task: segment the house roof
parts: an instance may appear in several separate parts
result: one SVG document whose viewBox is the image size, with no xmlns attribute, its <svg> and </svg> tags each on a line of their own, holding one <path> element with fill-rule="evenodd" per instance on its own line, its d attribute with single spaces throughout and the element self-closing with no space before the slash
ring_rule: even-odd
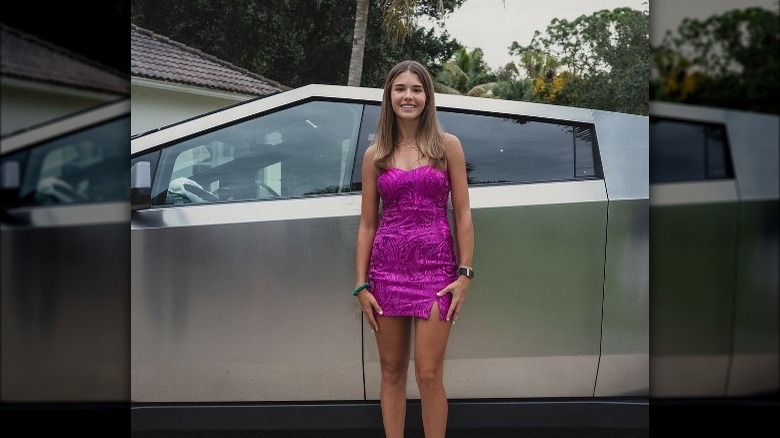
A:
<svg viewBox="0 0 780 438">
<path fill-rule="evenodd" d="M 277 93 L 291 88 L 217 58 L 153 32 L 131 24 L 131 76 L 141 77 L 200 87 L 259 96 Z"/>
<path fill-rule="evenodd" d="M 109 67 L 5 24 L 0 23 L 0 74 L 7 77 L 85 90 L 113 93 L 128 96 L 130 92 L 129 76 Z"/>
</svg>

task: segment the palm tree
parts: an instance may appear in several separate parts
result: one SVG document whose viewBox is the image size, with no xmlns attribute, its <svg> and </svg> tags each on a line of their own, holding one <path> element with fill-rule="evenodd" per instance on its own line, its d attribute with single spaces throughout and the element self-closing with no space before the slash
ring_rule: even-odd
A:
<svg viewBox="0 0 780 438">
<path fill-rule="evenodd" d="M 455 55 L 454 59 L 444 64 L 441 71 L 436 75 L 434 87 L 437 92 L 452 94 L 486 97 L 491 95 L 492 88 L 496 85 L 495 77 L 489 70 L 483 59 L 483 51 L 479 47 L 469 52 L 465 48 L 461 48 Z"/>
<path fill-rule="evenodd" d="M 355 26 L 353 34 L 352 52 L 350 62 L 348 77 L 348 86 L 359 86 L 362 76 L 363 60 L 365 45 L 366 32 L 368 17 L 369 0 L 357 0 Z"/>
<path fill-rule="evenodd" d="M 413 25 L 415 8 L 418 0 L 387 0 L 380 3 L 385 7 L 385 13 L 383 19 L 383 26 L 388 36 L 395 42 L 402 42 Z M 355 24 L 351 59 L 349 68 L 348 81 L 348 86 L 360 86 L 362 73 L 368 15 L 369 0 L 357 0 Z M 444 9 L 443 0 L 437 0 L 437 8 L 440 12 Z"/>
</svg>

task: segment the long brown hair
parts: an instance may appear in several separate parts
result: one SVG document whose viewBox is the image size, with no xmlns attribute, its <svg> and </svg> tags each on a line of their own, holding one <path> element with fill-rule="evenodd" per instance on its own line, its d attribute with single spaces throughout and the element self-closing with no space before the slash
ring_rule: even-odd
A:
<svg viewBox="0 0 780 438">
<path fill-rule="evenodd" d="M 444 132 L 440 126 L 437 116 L 434 95 L 433 81 L 429 72 L 421 63 L 411 60 L 405 60 L 395 65 L 389 72 L 385 80 L 384 91 L 380 114 L 376 132 L 376 152 L 374 158 L 374 164 L 380 172 L 387 169 L 390 165 L 393 157 L 394 147 L 398 140 L 396 117 L 392 107 L 391 96 L 392 83 L 399 74 L 408 71 L 417 75 L 421 81 L 426 98 L 425 105 L 421 113 L 416 136 L 420 154 L 429 160 L 433 166 L 440 169 L 446 167 L 446 153 L 444 143 Z"/>
</svg>

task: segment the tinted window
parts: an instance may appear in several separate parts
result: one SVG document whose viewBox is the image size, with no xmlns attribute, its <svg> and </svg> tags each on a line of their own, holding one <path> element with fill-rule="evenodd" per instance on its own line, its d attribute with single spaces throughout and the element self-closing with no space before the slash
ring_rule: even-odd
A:
<svg viewBox="0 0 780 438">
<path fill-rule="evenodd" d="M 599 174 L 594 163 L 594 155 L 596 151 L 593 125 L 542 121 L 521 117 L 472 114 L 442 110 L 438 110 L 442 128 L 460 138 L 466 158 L 469 185 L 481 184 L 533 182 L 595 178 Z M 359 190 L 362 155 L 374 138 L 379 113 L 379 105 L 367 105 L 361 130 L 358 156 L 353 179 L 355 183 L 352 189 Z"/>
<path fill-rule="evenodd" d="M 590 126 L 557 123 L 533 120 L 522 117 L 504 117 L 439 111 L 442 128 L 460 138 L 466 157 L 469 183 L 477 184 L 531 182 L 566 180 L 592 177 L 594 173 L 593 156 L 593 132 Z"/>
<path fill-rule="evenodd" d="M 153 205 L 162 205 L 249 200 L 339 193 L 347 190 L 362 106 L 357 104 L 313 101 L 242 122 L 166 147 L 162 151 L 152 190 Z"/>
<path fill-rule="evenodd" d="M 650 183 L 692 181 L 734 177 L 728 150 L 728 144 L 725 127 L 716 124 L 650 117 Z"/>
<path fill-rule="evenodd" d="M 22 205 L 42 205 L 129 200 L 129 169 L 127 165 L 129 157 L 129 117 L 124 117 L 46 142 L 32 147 L 24 171 L 19 195 Z"/>
</svg>

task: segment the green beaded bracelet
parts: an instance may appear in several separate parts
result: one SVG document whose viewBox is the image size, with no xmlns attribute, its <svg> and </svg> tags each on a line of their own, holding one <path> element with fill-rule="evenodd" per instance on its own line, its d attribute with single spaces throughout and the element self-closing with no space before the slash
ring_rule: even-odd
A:
<svg viewBox="0 0 780 438">
<path fill-rule="evenodd" d="M 353 296 L 357 296 L 360 291 L 369 287 L 369 283 L 367 282 L 364 283 L 354 289 L 352 293 Z"/>
</svg>

